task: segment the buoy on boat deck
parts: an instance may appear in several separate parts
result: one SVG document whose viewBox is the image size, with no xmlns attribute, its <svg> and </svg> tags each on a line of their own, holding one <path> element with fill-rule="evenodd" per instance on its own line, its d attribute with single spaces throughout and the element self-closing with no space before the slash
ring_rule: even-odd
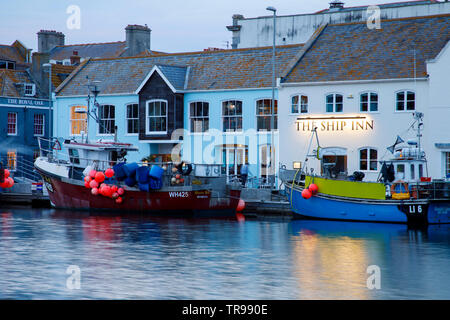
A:
<svg viewBox="0 0 450 320">
<path fill-rule="evenodd" d="M 318 186 L 315 184 L 310 184 L 308 188 L 309 190 L 312 194 L 313 195 L 317 194 L 318 190 Z"/>
<path fill-rule="evenodd" d="M 239 212 L 243 211 L 245 208 L 245 201 L 243 199 L 239 199 L 238 205 L 237 206 L 236 211 Z"/>
<path fill-rule="evenodd" d="M 95 176 L 97 172 L 95 170 L 91 170 L 89 173 L 89 175 L 91 178 L 95 178 Z"/>
<path fill-rule="evenodd" d="M 94 196 L 98 195 L 99 191 L 98 188 L 92 188 L 91 191 L 92 195 L 96 195 Z"/>
<path fill-rule="evenodd" d="M 97 181 L 99 183 L 103 182 L 105 179 L 105 174 L 102 172 L 97 172 L 95 175 L 95 181 Z"/>
<path fill-rule="evenodd" d="M 4 169 L 4 178 L 5 180 L 9 178 L 10 174 L 10 171 L 8 169 Z"/>
<path fill-rule="evenodd" d="M 116 203 L 118 204 L 122 203 L 123 200 L 122 197 L 117 197 L 119 198 L 115 199 Z"/>
<path fill-rule="evenodd" d="M 114 170 L 110 168 L 106 170 L 105 171 L 105 176 L 108 178 L 112 178 L 114 175 Z"/>
<path fill-rule="evenodd" d="M 119 195 L 123 195 L 125 191 L 124 190 L 123 188 L 118 188 L 117 192 Z"/>
<path fill-rule="evenodd" d="M 84 185 L 85 187 L 89 189 L 90 187 L 91 189 L 90 184 L 90 183 L 86 181 Z"/>
<path fill-rule="evenodd" d="M 99 184 L 96 180 L 91 180 L 89 184 L 91 188 L 98 188 Z"/>
<path fill-rule="evenodd" d="M 308 199 L 311 198 L 312 194 L 310 190 L 308 189 L 304 189 L 302 192 L 302 196 L 304 199 Z"/>
</svg>

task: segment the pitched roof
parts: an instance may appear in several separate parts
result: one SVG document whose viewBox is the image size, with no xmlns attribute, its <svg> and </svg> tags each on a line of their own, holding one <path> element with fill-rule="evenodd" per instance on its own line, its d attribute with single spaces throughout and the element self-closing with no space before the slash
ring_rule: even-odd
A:
<svg viewBox="0 0 450 320">
<path fill-rule="evenodd" d="M 136 90 L 156 64 L 170 81 L 174 81 L 173 85 L 180 88 L 185 85 L 183 79 L 183 71 L 189 69 L 185 90 L 211 90 L 251 88 L 271 88 L 272 70 L 272 47 L 257 48 L 170 54 L 147 57 L 121 58 L 115 59 L 95 59 L 91 60 L 73 76 L 72 80 L 64 83 L 57 90 L 57 96 L 86 95 L 86 75 L 91 80 L 100 80 L 99 88 L 102 94 L 132 93 Z M 302 45 L 277 46 L 277 75 L 284 73 L 287 65 L 300 49 Z"/>
<path fill-rule="evenodd" d="M 426 61 L 435 58 L 450 39 L 450 14 L 445 15 L 387 20 L 381 20 L 381 29 L 369 29 L 365 23 L 353 23 L 329 25 L 325 28 L 310 48 L 284 77 L 282 82 L 287 83 L 333 81 L 387 79 L 413 78 L 415 74 L 414 69 L 414 60 L 416 60 L 416 77 L 426 77 Z"/>
<path fill-rule="evenodd" d="M 78 51 L 78 56 L 85 58 L 85 57 L 96 58 L 112 58 L 119 57 L 122 52 L 124 52 L 126 45 L 126 41 L 117 41 L 119 42 L 99 43 L 83 44 L 79 44 L 59 46 L 54 47 L 50 52 L 50 59 L 55 60 L 62 61 L 60 60 L 68 59 L 72 56 L 74 51 Z"/>
<path fill-rule="evenodd" d="M 0 69 L 0 96 L 11 97 L 23 97 L 23 89 L 22 84 L 25 83 L 35 84 L 28 71 L 24 70 L 20 70 Z M 39 90 L 39 86 L 36 86 L 36 96 L 42 96 L 42 94 Z"/>
<path fill-rule="evenodd" d="M 185 87 L 186 75 L 188 67 L 184 67 L 165 65 L 157 65 L 157 66 L 161 71 L 166 78 L 172 85 L 176 90 L 183 90 Z"/>
<path fill-rule="evenodd" d="M 18 50 L 14 47 L 9 45 L 0 45 L 0 59 L 3 59 L 18 62 L 25 62 L 24 57 L 22 57 Z"/>
<path fill-rule="evenodd" d="M 76 66 L 71 66 L 55 64 L 52 64 L 52 77 L 51 79 L 53 87 L 56 88 L 69 76 L 69 74 L 73 72 L 76 68 Z"/>
</svg>

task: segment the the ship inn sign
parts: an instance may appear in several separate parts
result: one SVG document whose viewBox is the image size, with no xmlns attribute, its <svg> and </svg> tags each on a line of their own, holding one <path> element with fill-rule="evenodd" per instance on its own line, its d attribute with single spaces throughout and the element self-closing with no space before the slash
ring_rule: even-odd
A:
<svg viewBox="0 0 450 320">
<path fill-rule="evenodd" d="M 374 129 L 374 120 L 369 120 L 364 116 L 346 116 L 338 117 L 332 116 L 334 117 L 298 117 L 296 123 L 297 131 L 302 131 L 307 132 L 312 131 L 315 127 L 319 131 L 331 132 L 336 131 L 370 131 Z"/>
</svg>

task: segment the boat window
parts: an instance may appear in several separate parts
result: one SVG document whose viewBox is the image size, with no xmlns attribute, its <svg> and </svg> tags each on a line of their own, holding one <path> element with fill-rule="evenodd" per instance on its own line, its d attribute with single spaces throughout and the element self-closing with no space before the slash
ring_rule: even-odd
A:
<svg viewBox="0 0 450 320">
<path fill-rule="evenodd" d="M 423 177 L 423 165 L 421 164 L 419 164 L 419 178 Z"/>
<path fill-rule="evenodd" d="M 410 165 L 410 170 L 411 180 L 415 180 L 415 165 L 413 164 Z"/>
<path fill-rule="evenodd" d="M 73 164 L 78 164 L 80 163 L 78 150 L 74 149 L 68 149 L 70 161 Z"/>
</svg>

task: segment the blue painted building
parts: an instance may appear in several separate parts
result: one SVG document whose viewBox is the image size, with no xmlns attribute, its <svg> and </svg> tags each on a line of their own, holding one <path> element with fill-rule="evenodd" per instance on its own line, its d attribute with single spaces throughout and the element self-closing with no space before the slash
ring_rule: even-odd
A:
<svg viewBox="0 0 450 320">
<path fill-rule="evenodd" d="M 277 170 L 278 131 L 271 130 L 272 78 L 272 47 L 246 49 L 169 54 L 147 57 L 87 60 L 56 89 L 54 102 L 55 114 L 54 133 L 59 137 L 66 139 L 84 136 L 88 130 L 90 140 L 113 139 L 115 133 L 119 141 L 132 143 L 139 147 L 139 152 L 128 155 L 128 161 L 139 161 L 149 156 L 154 161 L 176 161 L 179 155 L 183 160 L 195 163 L 222 163 L 222 171 L 230 176 L 239 174 L 241 165 L 248 161 L 250 169 L 250 176 L 266 178 Z M 277 47 L 277 75 L 282 73 L 295 59 L 302 45 Z M 93 100 L 89 101 L 91 111 L 98 116 L 99 121 L 87 120 L 87 116 L 79 111 L 87 108 L 87 94 L 94 84 L 99 91 L 97 99 L 98 106 L 93 109 Z M 278 107 L 275 92 L 274 125 L 276 130 Z M 276 156 L 272 161 L 271 152 Z"/>
</svg>

